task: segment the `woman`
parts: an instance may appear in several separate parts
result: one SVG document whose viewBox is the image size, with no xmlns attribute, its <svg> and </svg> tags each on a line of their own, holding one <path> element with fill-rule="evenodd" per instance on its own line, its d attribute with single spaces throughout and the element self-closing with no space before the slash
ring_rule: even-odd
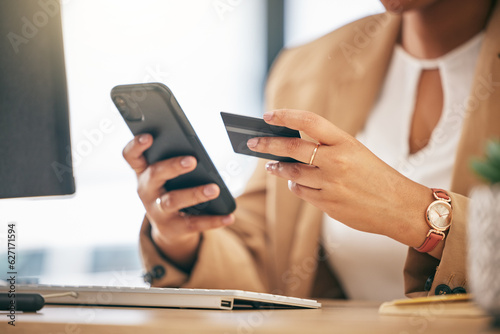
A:
<svg viewBox="0 0 500 334">
<path fill-rule="evenodd" d="M 303 297 L 389 299 L 401 288 L 386 279 L 400 274 L 376 277 L 376 272 L 390 272 L 399 266 L 402 250 L 386 251 L 395 245 L 409 246 L 404 267 L 404 289 L 408 296 L 461 292 L 467 289 L 465 261 L 466 254 L 467 194 L 476 181 L 468 168 L 468 158 L 481 153 L 487 138 L 500 135 L 500 44 L 497 37 L 500 32 L 500 10 L 492 0 L 383 0 L 387 13 L 361 19 L 306 45 L 282 52 L 272 71 L 267 88 L 267 122 L 300 130 L 309 139 L 251 139 L 247 145 L 253 150 L 292 157 L 306 164 L 260 163 L 244 194 L 237 199 L 237 209 L 233 215 L 221 217 L 186 217 L 179 210 L 217 197 L 219 190 L 214 184 L 165 194 L 162 186 L 167 180 L 194 169 L 197 161 L 192 157 L 174 158 L 148 166 L 142 154 L 153 143 L 150 135 L 137 136 L 124 150 L 124 156 L 138 176 L 138 191 L 147 212 L 141 231 L 141 250 L 149 281 L 156 286 L 197 287 L 253 290 Z M 389 237 L 379 244 L 362 239 L 368 234 L 347 232 L 338 221 L 353 229 Z M 359 261 L 368 255 L 372 257 L 367 261 Z M 383 291 L 381 297 L 372 291 Z"/>
</svg>

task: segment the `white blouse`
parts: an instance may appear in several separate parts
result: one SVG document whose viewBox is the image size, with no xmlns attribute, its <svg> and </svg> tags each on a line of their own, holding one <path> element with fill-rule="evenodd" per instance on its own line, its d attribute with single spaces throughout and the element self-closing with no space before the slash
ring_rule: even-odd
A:
<svg viewBox="0 0 500 334">
<path fill-rule="evenodd" d="M 483 37 L 482 33 L 441 57 L 429 60 L 418 59 L 410 55 L 400 46 L 396 46 L 381 93 L 362 131 L 357 135 L 357 139 L 385 162 L 410 179 L 426 186 L 448 189 L 450 185 L 455 156 L 477 61 Z M 385 236 L 361 232 L 350 228 L 324 214 L 322 242 L 327 253 L 330 266 L 338 277 L 348 298 L 376 300 L 381 301 L 404 297 L 403 269 L 408 247 Z M 409 141 L 412 118 L 415 105 L 417 89 L 421 71 L 427 69 L 439 69 L 444 96 L 442 113 L 439 121 L 432 133 L 428 145 L 413 155 L 409 153 Z"/>
</svg>

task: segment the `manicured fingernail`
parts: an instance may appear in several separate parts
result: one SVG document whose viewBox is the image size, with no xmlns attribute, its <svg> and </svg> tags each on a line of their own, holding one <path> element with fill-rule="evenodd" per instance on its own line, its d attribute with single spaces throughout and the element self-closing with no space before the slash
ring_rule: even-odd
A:
<svg viewBox="0 0 500 334">
<path fill-rule="evenodd" d="M 147 135 L 143 134 L 145 135 L 140 135 L 138 138 L 138 140 L 140 144 L 144 144 L 147 143 L 148 139 L 148 135 Z"/>
<path fill-rule="evenodd" d="M 288 181 L 288 186 L 289 190 L 292 190 L 292 188 L 295 184 L 293 181 L 289 180 Z"/>
<path fill-rule="evenodd" d="M 181 166 L 186 168 L 191 166 L 195 163 L 195 159 L 192 157 L 184 157 L 180 162 Z"/>
<path fill-rule="evenodd" d="M 215 185 L 211 184 L 204 187 L 203 192 L 205 196 L 210 197 L 214 196 L 217 192 L 217 187 Z"/>
<path fill-rule="evenodd" d="M 270 111 L 271 112 L 267 112 L 263 114 L 263 118 L 265 121 L 269 121 L 273 118 L 274 112 Z"/>
<path fill-rule="evenodd" d="M 268 162 L 265 167 L 267 171 L 273 171 L 277 169 L 279 163 L 277 162 Z"/>
<path fill-rule="evenodd" d="M 232 215 L 227 215 L 229 216 L 222 217 L 222 219 L 221 220 L 224 225 L 228 225 L 233 223 L 234 221 L 234 216 Z"/>
<path fill-rule="evenodd" d="M 247 141 L 247 145 L 249 148 L 253 148 L 257 146 L 259 139 L 257 138 L 252 138 Z"/>
</svg>

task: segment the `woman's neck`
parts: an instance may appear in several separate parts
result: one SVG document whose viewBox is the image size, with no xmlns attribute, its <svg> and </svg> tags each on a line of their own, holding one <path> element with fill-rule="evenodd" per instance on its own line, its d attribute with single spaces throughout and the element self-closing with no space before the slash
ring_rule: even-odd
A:
<svg viewBox="0 0 500 334">
<path fill-rule="evenodd" d="M 408 53 L 418 58 L 427 59 L 437 58 L 447 53 L 470 39 L 484 29 L 492 7 L 492 0 L 441 0 L 423 8 L 408 11 L 402 14 L 401 44 Z"/>
</svg>

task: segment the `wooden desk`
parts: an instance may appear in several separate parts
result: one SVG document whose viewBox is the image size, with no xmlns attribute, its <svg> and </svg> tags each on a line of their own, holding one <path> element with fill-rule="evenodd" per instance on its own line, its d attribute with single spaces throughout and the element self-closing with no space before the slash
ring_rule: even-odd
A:
<svg viewBox="0 0 500 334">
<path fill-rule="evenodd" d="M 488 330 L 491 318 L 441 318 L 437 315 L 429 314 L 410 316 L 383 316 L 378 314 L 378 303 L 322 300 L 323 308 L 314 310 L 298 309 L 276 310 L 235 310 L 231 311 L 178 309 L 158 309 L 138 308 L 45 306 L 39 313 L 16 314 L 16 327 L 8 326 L 6 312 L 1 312 L 0 333 L 31 333 L 58 334 L 141 333 L 236 333 L 240 334 L 259 333 L 392 333 L 400 334 L 441 333 L 500 333 Z"/>
</svg>

